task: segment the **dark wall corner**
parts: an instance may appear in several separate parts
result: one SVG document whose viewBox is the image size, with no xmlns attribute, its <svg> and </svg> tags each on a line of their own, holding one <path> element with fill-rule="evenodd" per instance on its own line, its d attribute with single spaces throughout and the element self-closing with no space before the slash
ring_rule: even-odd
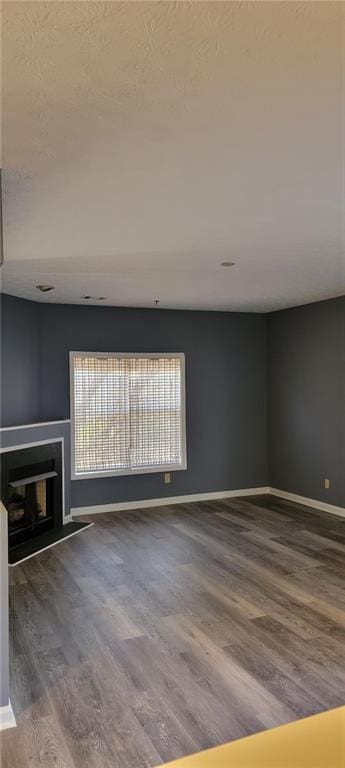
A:
<svg viewBox="0 0 345 768">
<path fill-rule="evenodd" d="M 270 485 L 276 488 L 338 506 L 345 507 L 345 296 L 274 313 L 268 315 L 268 400 Z M 326 489 L 324 483 L 325 478 L 330 479 L 330 488 Z"/>
<path fill-rule="evenodd" d="M 13 426 L 38 420 L 40 412 L 39 320 L 38 303 L 1 293 L 0 299 L 1 337 L 1 426 Z"/>
</svg>

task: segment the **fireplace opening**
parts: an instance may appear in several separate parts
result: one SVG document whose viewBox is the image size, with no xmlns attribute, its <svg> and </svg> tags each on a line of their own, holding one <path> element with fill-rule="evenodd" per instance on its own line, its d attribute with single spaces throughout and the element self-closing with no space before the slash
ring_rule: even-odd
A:
<svg viewBox="0 0 345 768">
<path fill-rule="evenodd" d="M 36 475 L 27 474 L 33 469 L 24 467 L 21 472 L 26 474 L 25 478 L 11 479 L 13 472 L 9 472 L 9 480 L 5 502 L 8 512 L 10 547 L 24 540 L 29 536 L 39 535 L 54 526 L 54 510 L 53 497 L 54 487 L 53 478 L 58 476 L 56 470 L 48 470 Z"/>
<path fill-rule="evenodd" d="M 32 540 L 51 530 L 62 526 L 62 458 L 61 443 L 53 443 L 6 452 L 1 458 L 1 496 L 8 513 L 9 550 Z"/>
</svg>

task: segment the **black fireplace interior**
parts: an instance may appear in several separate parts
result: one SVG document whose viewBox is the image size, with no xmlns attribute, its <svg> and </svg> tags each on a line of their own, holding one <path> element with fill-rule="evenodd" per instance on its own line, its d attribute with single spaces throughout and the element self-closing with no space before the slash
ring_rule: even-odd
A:
<svg viewBox="0 0 345 768">
<path fill-rule="evenodd" d="M 61 442 L 19 449 L 3 453 L 1 459 L 1 497 L 8 512 L 9 546 L 9 551 L 26 542 L 40 536 L 48 531 L 62 526 L 62 453 Z"/>
</svg>

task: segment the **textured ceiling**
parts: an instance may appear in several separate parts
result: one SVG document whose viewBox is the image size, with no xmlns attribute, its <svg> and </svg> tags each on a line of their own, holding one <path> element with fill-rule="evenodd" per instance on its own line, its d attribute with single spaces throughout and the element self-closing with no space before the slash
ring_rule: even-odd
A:
<svg viewBox="0 0 345 768">
<path fill-rule="evenodd" d="M 267 311 L 345 293 L 345 267 L 343 233 L 344 177 L 344 5 L 339 2 L 6 2 L 2 4 L 3 46 L 3 136 L 5 263 L 2 272 L 2 291 L 45 301 L 78 302 L 83 294 L 107 297 L 103 304 L 151 306 L 157 297 L 163 307 Z M 52 283 L 57 290 L 43 296 L 34 288 L 37 283 Z M 236 261 L 236 266 L 226 270 L 219 265 L 224 260 Z"/>
</svg>

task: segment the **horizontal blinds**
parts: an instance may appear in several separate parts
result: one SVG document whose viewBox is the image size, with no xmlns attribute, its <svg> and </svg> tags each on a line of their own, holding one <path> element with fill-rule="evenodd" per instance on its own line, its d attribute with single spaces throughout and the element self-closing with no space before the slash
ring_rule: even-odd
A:
<svg viewBox="0 0 345 768">
<path fill-rule="evenodd" d="M 78 355 L 73 357 L 74 431 L 75 473 L 80 474 L 113 471 L 133 471 L 164 466 L 178 467 L 182 463 L 181 396 L 181 357 L 131 357 Z"/>
<path fill-rule="evenodd" d="M 129 443 L 129 378 L 127 361 L 121 358 L 89 357 L 74 357 L 74 435 L 75 467 L 76 473 L 100 472 L 114 469 L 119 470 L 128 467 Z"/>
</svg>

